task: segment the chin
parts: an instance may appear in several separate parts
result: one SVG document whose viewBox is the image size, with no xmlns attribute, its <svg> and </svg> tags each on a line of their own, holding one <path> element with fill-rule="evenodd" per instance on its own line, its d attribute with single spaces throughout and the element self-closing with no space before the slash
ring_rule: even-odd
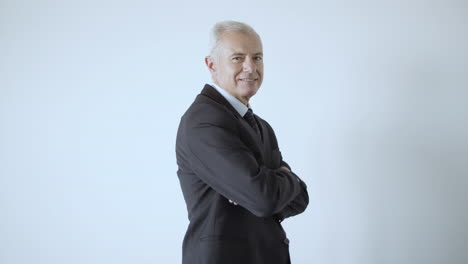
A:
<svg viewBox="0 0 468 264">
<path fill-rule="evenodd" d="M 247 88 L 249 89 L 244 89 L 244 92 L 242 94 L 243 96 L 250 97 L 254 96 L 257 92 L 258 88 Z"/>
</svg>

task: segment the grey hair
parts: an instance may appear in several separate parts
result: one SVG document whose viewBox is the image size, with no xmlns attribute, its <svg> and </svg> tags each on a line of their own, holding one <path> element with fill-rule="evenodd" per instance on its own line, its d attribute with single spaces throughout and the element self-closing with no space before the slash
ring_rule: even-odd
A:
<svg viewBox="0 0 468 264">
<path fill-rule="evenodd" d="M 226 20 L 228 21 L 222 21 L 215 24 L 212 28 L 210 32 L 209 53 L 209 55 L 212 55 L 218 46 L 218 43 L 223 33 L 230 32 L 237 32 L 247 34 L 252 34 L 258 36 L 259 36 L 255 30 L 250 26 L 248 24 L 236 21 Z"/>
</svg>

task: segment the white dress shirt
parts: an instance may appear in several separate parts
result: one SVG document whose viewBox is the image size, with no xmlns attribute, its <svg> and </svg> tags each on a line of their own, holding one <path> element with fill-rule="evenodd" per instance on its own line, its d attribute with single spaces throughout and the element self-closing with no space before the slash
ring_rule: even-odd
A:
<svg viewBox="0 0 468 264">
<path fill-rule="evenodd" d="M 250 102 L 248 107 L 245 105 L 238 99 L 229 93 L 225 90 L 216 85 L 215 83 L 211 81 L 211 82 L 208 83 L 215 88 L 236 110 L 243 118 L 246 113 L 250 107 L 251 109 Z"/>
</svg>

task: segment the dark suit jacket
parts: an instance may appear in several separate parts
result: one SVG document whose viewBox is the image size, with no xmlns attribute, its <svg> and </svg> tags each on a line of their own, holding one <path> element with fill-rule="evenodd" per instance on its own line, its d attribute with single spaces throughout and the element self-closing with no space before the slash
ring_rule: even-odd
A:
<svg viewBox="0 0 468 264">
<path fill-rule="evenodd" d="M 188 211 L 189 224 L 183 243 L 183 264 L 283 264 L 290 263 L 289 250 L 289 241 L 280 223 L 283 219 L 303 212 L 308 204 L 308 196 L 306 184 L 293 173 L 278 168 L 282 165 L 289 167 L 287 163 L 283 161 L 273 129 L 267 122 L 255 115 L 261 131 L 261 137 L 257 136 L 252 128 L 222 95 L 208 84 L 203 89 L 181 119 L 176 140 L 176 153 L 178 168 L 177 172 Z M 230 204 L 229 199 L 239 204 Z"/>
</svg>

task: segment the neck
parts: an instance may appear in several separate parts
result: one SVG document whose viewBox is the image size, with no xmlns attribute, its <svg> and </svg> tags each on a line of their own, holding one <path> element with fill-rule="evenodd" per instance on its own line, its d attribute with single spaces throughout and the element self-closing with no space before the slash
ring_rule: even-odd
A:
<svg viewBox="0 0 468 264">
<path fill-rule="evenodd" d="M 249 98 L 243 97 L 242 97 L 238 96 L 240 97 L 234 96 L 239 100 L 245 105 L 248 107 L 249 107 Z"/>
<path fill-rule="evenodd" d="M 248 107 L 249 107 L 249 101 L 250 97 L 244 97 L 237 95 L 232 94 L 232 93 L 220 85 L 219 84 L 216 80 L 212 79 L 213 83 L 214 83 L 219 87 L 227 92 L 236 98 L 241 102 Z"/>
</svg>

